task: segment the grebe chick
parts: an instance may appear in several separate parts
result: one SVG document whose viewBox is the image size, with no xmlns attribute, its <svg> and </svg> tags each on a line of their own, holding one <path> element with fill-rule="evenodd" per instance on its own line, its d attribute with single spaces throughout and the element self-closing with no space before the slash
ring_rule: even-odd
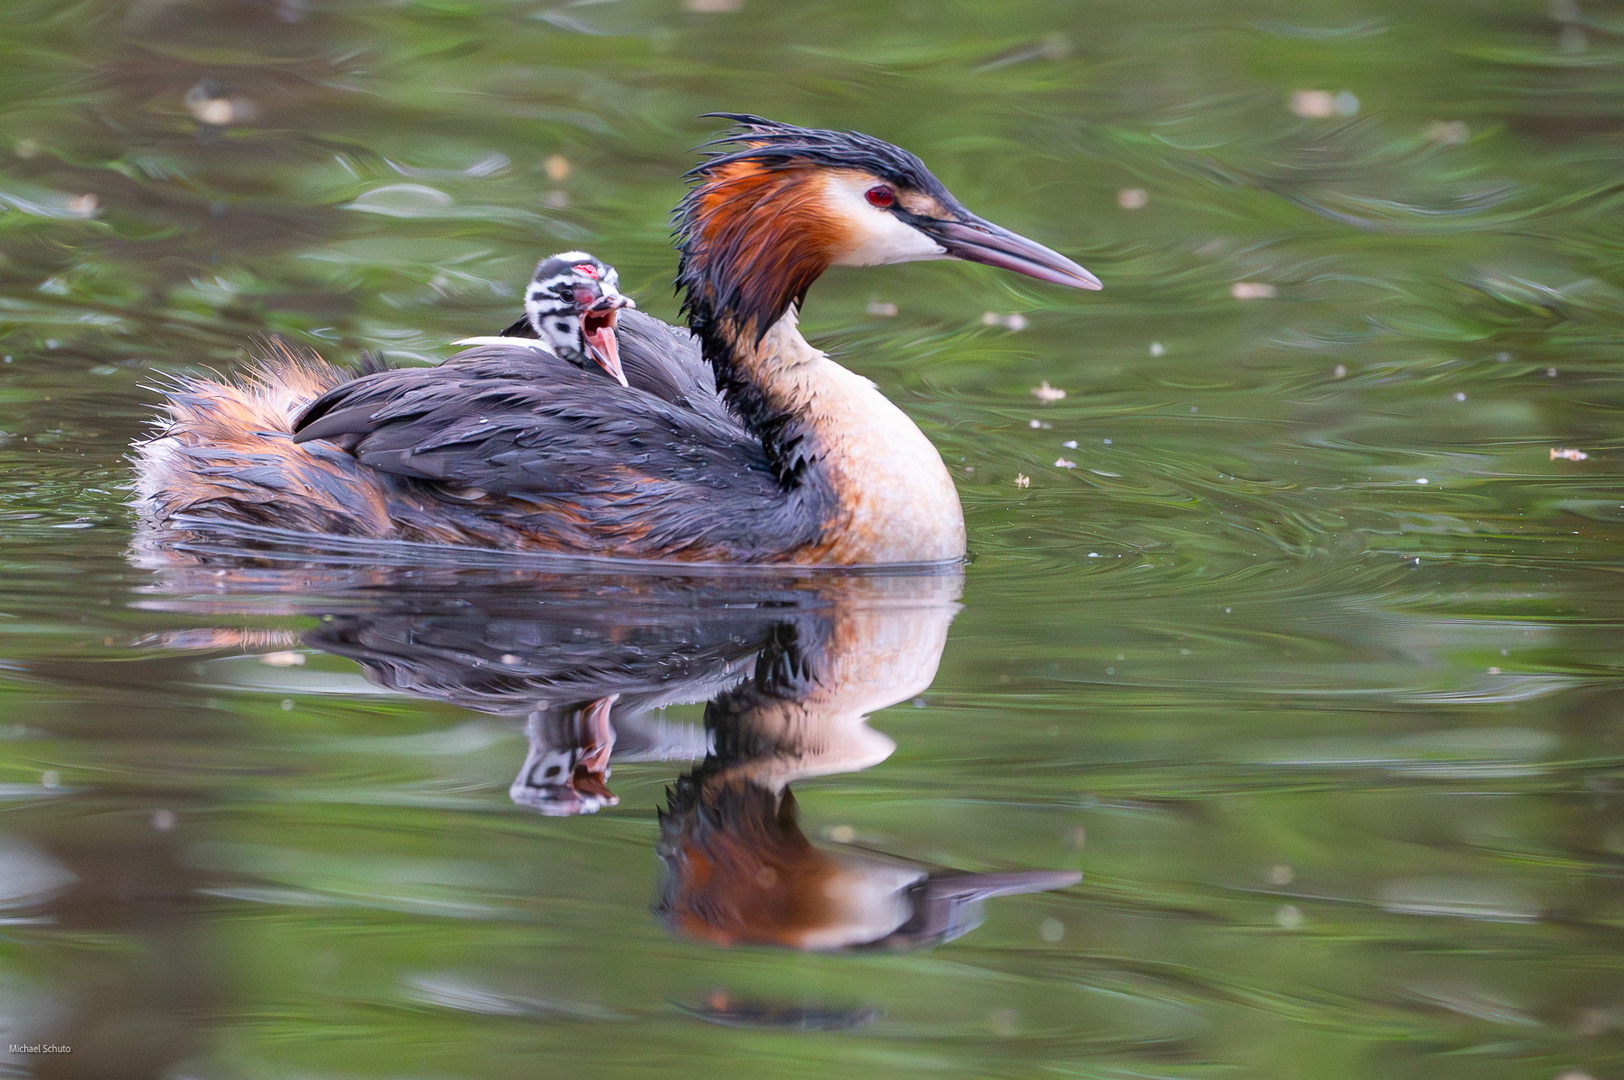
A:
<svg viewBox="0 0 1624 1080">
<path fill-rule="evenodd" d="M 615 327 L 618 310 L 637 307 L 634 301 L 619 292 L 617 270 L 587 252 L 570 251 L 548 257 L 539 263 L 525 291 L 524 315 L 498 335 L 467 338 L 452 343 L 460 346 L 529 344 L 544 349 L 584 369 L 590 358 L 622 386 L 628 385 L 619 356 Z"/>
<path fill-rule="evenodd" d="M 963 515 L 954 484 L 936 449 L 915 424 L 872 385 L 811 346 L 798 331 L 798 309 L 812 283 L 831 265 L 865 266 L 944 258 L 977 261 L 1077 289 L 1099 289 L 1099 280 L 1068 258 L 971 214 L 912 154 L 867 135 L 796 127 L 742 114 L 719 114 L 739 124 L 690 175 L 694 185 L 676 210 L 680 287 L 691 335 L 630 311 L 621 312 L 619 346 L 630 386 L 620 387 L 538 349 L 482 343 L 437 368 L 376 372 L 327 390 L 287 427 L 228 431 L 222 436 L 187 425 L 199 402 L 170 399 L 169 449 L 140 448 L 142 508 L 153 526 L 188 525 L 200 518 L 363 536 L 585 555 L 698 562 L 847 566 L 947 562 L 965 555 Z M 361 518 L 310 512 L 311 489 L 299 472 L 300 453 L 328 463 L 344 458 L 357 491 L 328 501 L 366 504 Z M 239 398 L 262 389 L 212 385 L 208 392 Z M 634 366 L 672 392 L 642 389 Z"/>
</svg>

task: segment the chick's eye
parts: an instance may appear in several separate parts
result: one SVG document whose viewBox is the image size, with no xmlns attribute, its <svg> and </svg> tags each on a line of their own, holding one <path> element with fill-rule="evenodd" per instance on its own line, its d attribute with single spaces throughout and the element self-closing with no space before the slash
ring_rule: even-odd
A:
<svg viewBox="0 0 1624 1080">
<path fill-rule="evenodd" d="M 888 208 L 895 202 L 895 193 L 891 187 L 883 185 L 879 185 L 868 189 L 865 193 L 865 197 L 869 204 L 878 208 Z"/>
</svg>

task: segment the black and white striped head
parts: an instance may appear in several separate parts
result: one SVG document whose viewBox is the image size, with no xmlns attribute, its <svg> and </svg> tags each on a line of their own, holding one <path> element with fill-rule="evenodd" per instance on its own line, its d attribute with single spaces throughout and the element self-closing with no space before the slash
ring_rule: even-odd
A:
<svg viewBox="0 0 1624 1080">
<path fill-rule="evenodd" d="M 636 305 L 618 291 L 618 274 L 614 268 L 586 252 L 572 251 L 548 257 L 537 266 L 525 293 L 525 320 L 534 334 L 558 356 L 584 367 L 590 358 L 623 385 L 628 385 L 619 361 L 615 327 L 618 309 Z"/>
</svg>

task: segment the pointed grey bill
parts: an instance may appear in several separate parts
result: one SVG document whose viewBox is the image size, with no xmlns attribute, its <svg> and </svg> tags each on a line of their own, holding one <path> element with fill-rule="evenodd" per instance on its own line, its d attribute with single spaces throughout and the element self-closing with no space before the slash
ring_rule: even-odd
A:
<svg viewBox="0 0 1624 1080">
<path fill-rule="evenodd" d="M 925 221 L 916 226 L 939 242 L 949 257 L 972 261 L 1017 272 L 1044 281 L 1086 290 L 1100 290 L 1103 286 L 1097 277 L 1070 259 L 1036 242 L 973 215 L 961 221 L 937 220 Z"/>
</svg>

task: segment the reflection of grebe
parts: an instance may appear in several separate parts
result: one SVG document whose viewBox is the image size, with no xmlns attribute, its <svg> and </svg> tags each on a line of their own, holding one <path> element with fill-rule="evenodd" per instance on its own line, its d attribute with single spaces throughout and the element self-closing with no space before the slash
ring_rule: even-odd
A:
<svg viewBox="0 0 1624 1080">
<path fill-rule="evenodd" d="M 608 785 L 611 762 L 696 761 L 669 791 L 656 849 L 663 869 L 657 912 L 675 933 L 720 945 L 771 945 L 801 949 L 914 948 L 949 940 L 976 925 L 981 900 L 1000 894 L 1061 888 L 1079 879 L 1071 872 L 958 873 L 846 844 L 820 846 L 802 834 L 790 785 L 810 777 L 859 771 L 884 762 L 896 744 L 866 723 L 869 713 L 924 692 L 933 681 L 961 586 L 959 573 L 760 576 L 567 575 L 541 572 L 359 569 L 338 574 L 305 567 L 282 576 L 294 611 L 324 616 L 302 639 L 305 645 L 357 660 L 371 681 L 393 689 L 523 721 L 529 747 L 509 794 L 518 805 L 552 815 L 588 814 L 618 802 Z M 163 572 L 176 609 L 213 612 L 241 610 L 229 594 L 210 594 L 239 573 L 260 592 L 275 586 L 273 571 L 170 567 Z M 704 728 L 662 717 L 665 705 L 705 701 Z M 231 645 L 231 635 L 190 632 L 165 644 L 215 649 Z M 336 605 L 299 597 L 346 584 L 353 589 Z"/>
<path fill-rule="evenodd" d="M 481 345 L 442 368 L 374 372 L 341 384 L 319 359 L 268 366 L 257 385 L 192 382 L 170 397 L 168 430 L 139 449 L 140 489 L 147 518 L 161 527 L 201 519 L 343 535 L 599 555 L 727 563 L 876 564 L 953 560 L 965 553 L 962 513 L 954 486 L 934 446 L 876 387 L 810 347 L 797 329 L 797 310 L 811 285 L 829 265 L 873 265 L 949 257 L 978 261 L 1074 288 L 1098 289 L 1098 280 L 1068 258 L 970 214 L 912 154 L 865 135 L 800 128 L 740 115 L 738 132 L 694 172 L 696 183 L 677 211 L 681 253 L 678 281 L 694 336 L 628 311 L 620 319 L 622 361 L 656 371 L 675 396 L 620 386 L 566 364 L 543 380 L 504 374 L 519 346 Z"/>
</svg>

